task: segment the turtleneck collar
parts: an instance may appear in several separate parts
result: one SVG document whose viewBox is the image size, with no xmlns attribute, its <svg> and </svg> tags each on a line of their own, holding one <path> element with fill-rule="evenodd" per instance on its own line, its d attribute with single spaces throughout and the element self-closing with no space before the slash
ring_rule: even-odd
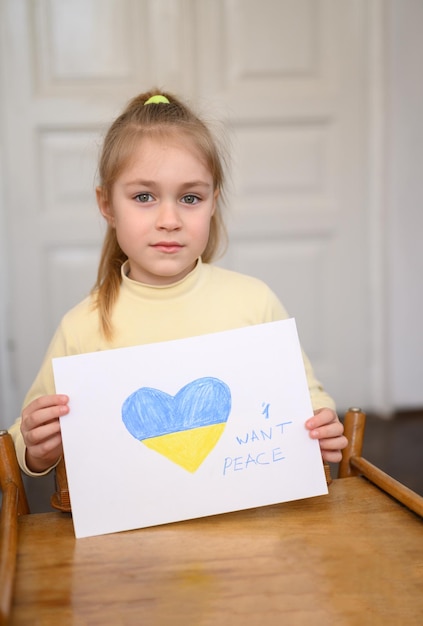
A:
<svg viewBox="0 0 423 626">
<path fill-rule="evenodd" d="M 129 264 L 127 260 L 121 267 L 122 283 L 121 287 L 123 291 L 136 297 L 156 300 L 161 299 L 168 299 L 174 297 L 178 297 L 192 291 L 200 282 L 204 273 L 205 267 L 199 257 L 194 269 L 182 279 L 178 282 L 167 285 L 152 285 L 138 282 L 131 279 L 127 276 L 129 269 Z"/>
</svg>

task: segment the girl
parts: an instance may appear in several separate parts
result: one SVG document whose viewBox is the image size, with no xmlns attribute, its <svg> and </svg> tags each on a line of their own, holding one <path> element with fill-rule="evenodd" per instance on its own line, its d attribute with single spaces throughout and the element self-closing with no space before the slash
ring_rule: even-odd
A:
<svg viewBox="0 0 423 626">
<path fill-rule="evenodd" d="M 111 126 L 105 138 L 99 166 L 100 184 L 96 191 L 98 206 L 108 225 L 99 266 L 97 281 L 89 297 L 65 315 L 51 343 L 41 368 L 25 400 L 22 415 L 11 428 L 21 468 L 30 475 L 39 475 L 49 472 L 63 455 L 59 418 L 69 412 L 69 397 L 55 394 L 51 360 L 55 357 L 183 338 L 288 318 L 284 308 L 267 286 L 257 279 L 210 265 L 225 239 L 221 210 L 224 182 L 222 158 L 208 128 L 191 110 L 171 94 L 152 91 L 135 97 Z M 319 440 L 322 456 L 325 461 L 338 462 L 347 443 L 332 400 L 316 380 L 308 359 L 304 358 L 314 415 L 305 423 L 311 437 Z"/>
</svg>

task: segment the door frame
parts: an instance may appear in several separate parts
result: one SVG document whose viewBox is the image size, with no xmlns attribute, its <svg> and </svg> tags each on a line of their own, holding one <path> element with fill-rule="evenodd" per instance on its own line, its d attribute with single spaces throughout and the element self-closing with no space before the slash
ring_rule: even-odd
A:
<svg viewBox="0 0 423 626">
<path fill-rule="evenodd" d="M 389 357 L 387 312 L 388 292 L 387 259 L 388 253 L 388 242 L 387 175 L 387 92 L 388 68 L 387 64 L 389 40 L 388 25 L 388 14 L 389 8 L 384 0 L 372 0 L 368 6 L 369 15 L 367 40 L 368 48 L 367 54 L 368 62 L 367 88 L 368 100 L 368 161 L 369 165 L 368 182 L 368 205 L 369 253 L 370 265 L 369 269 L 370 303 L 369 323 L 372 361 L 370 367 L 372 401 L 373 409 L 383 417 L 390 417 L 394 409 L 389 391 Z"/>
</svg>

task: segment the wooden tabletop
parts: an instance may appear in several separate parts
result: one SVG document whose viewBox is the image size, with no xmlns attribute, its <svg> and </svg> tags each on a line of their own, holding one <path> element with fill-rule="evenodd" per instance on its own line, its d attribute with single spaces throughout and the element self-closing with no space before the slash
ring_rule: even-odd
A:
<svg viewBox="0 0 423 626">
<path fill-rule="evenodd" d="M 162 625 L 206 626 L 211 625 L 306 625 L 421 624 L 423 612 L 423 528 L 421 519 L 362 478 L 335 480 L 329 487 L 329 495 L 267 507 L 139 530 L 75 540 L 70 515 L 59 513 L 34 514 L 20 517 L 17 569 L 11 625 L 21 625 Z"/>
</svg>

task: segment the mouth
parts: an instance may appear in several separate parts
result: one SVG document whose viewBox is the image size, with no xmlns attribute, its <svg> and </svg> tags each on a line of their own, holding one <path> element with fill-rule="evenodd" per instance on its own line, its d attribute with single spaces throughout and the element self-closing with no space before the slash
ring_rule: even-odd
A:
<svg viewBox="0 0 423 626">
<path fill-rule="evenodd" d="M 170 254 L 177 252 L 179 252 L 183 247 L 183 245 L 177 242 L 159 242 L 151 246 L 157 251 L 165 253 Z"/>
</svg>

